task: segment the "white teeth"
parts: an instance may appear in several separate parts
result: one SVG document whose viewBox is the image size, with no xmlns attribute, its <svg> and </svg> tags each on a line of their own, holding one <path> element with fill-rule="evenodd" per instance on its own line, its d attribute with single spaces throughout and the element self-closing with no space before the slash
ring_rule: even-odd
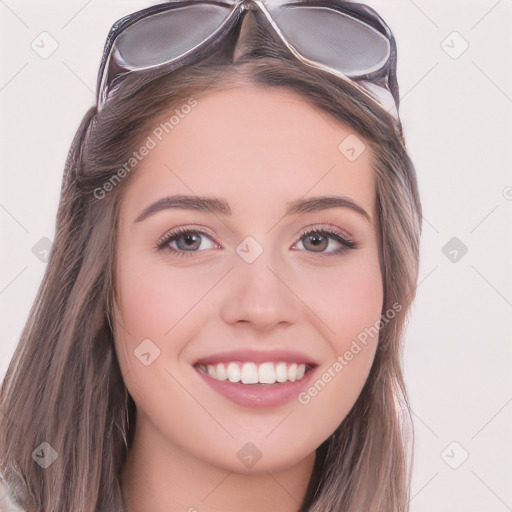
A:
<svg viewBox="0 0 512 512">
<path fill-rule="evenodd" d="M 231 362 L 226 365 L 223 363 L 203 365 L 199 365 L 200 368 L 213 378 L 223 381 L 228 380 L 234 383 L 240 382 L 244 384 L 268 384 L 283 383 L 289 381 L 293 382 L 302 378 L 306 372 L 306 363 L 265 362 L 260 364 L 252 362 L 239 363 L 237 362 Z"/>
<path fill-rule="evenodd" d="M 224 364 L 220 363 L 221 364 L 216 365 L 216 375 L 215 377 L 219 380 L 226 380 L 227 378 L 227 372 L 225 367 Z"/>
<path fill-rule="evenodd" d="M 276 376 L 274 366 L 272 362 L 261 363 L 258 369 L 258 381 L 261 383 L 274 384 L 276 380 Z"/>
<path fill-rule="evenodd" d="M 258 383 L 258 370 L 255 363 L 244 363 L 242 367 L 241 375 L 241 379 L 242 383 L 247 384 L 251 384 Z"/>
<path fill-rule="evenodd" d="M 295 381 L 297 377 L 297 365 L 296 363 L 292 363 L 289 368 L 288 371 L 288 380 L 293 381 Z"/>
<path fill-rule="evenodd" d="M 287 379 L 287 374 L 288 372 L 286 363 L 282 362 L 281 362 L 276 365 L 276 378 L 277 382 L 285 382 Z"/>
<path fill-rule="evenodd" d="M 227 373 L 227 377 L 230 382 L 235 382 L 233 383 L 239 382 L 241 377 L 241 373 L 239 365 L 236 363 L 232 362 L 228 364 Z"/>
</svg>

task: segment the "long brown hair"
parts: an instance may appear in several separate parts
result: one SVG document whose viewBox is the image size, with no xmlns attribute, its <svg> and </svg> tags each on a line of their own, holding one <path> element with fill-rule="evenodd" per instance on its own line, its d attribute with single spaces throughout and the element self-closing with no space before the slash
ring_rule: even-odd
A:
<svg viewBox="0 0 512 512">
<path fill-rule="evenodd" d="M 380 326 L 377 351 L 367 382 L 351 411 L 338 428 L 318 449 L 314 470 L 301 511 L 318 512 L 408 511 L 413 439 L 407 436 L 405 427 L 412 429 L 401 365 L 403 335 L 418 276 L 421 209 L 414 168 L 405 148 L 401 126 L 352 86 L 324 72 L 300 64 L 248 17 L 238 40 L 236 33 L 212 57 L 157 78 L 148 73 L 131 76 L 100 113 L 94 106 L 86 114 L 74 138 L 65 167 L 54 242 L 45 275 L 0 389 L 0 471 L 22 507 L 29 511 L 123 512 L 123 500 L 119 477 L 131 443 L 136 414 L 135 405 L 125 386 L 116 356 L 110 320 L 115 293 L 114 269 L 119 203 L 135 169 L 99 198 L 95 192 L 115 177 L 161 116 L 207 91 L 226 89 L 238 83 L 292 89 L 322 112 L 353 128 L 370 146 L 375 175 L 381 266 L 384 291 L 383 313 L 392 309 L 396 313 Z M 58 456 L 46 469 L 35 462 L 34 451 L 41 448 L 48 457 L 51 452 L 44 443 L 48 443 Z"/>
</svg>

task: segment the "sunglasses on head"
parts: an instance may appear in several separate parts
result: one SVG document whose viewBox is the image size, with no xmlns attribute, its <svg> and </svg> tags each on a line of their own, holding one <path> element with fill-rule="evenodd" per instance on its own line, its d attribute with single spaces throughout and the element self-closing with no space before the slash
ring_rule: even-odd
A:
<svg viewBox="0 0 512 512">
<path fill-rule="evenodd" d="M 399 96 L 396 75 L 396 44 L 391 30 L 377 13 L 367 5 L 341 0 L 222 0 L 173 0 L 149 7 L 120 19 L 113 25 L 107 38 L 98 76 L 97 93 L 97 106 L 99 111 L 112 96 L 128 74 L 154 69 L 163 75 L 178 68 L 198 61 L 214 52 L 250 10 L 254 12 L 256 19 L 270 28 L 278 38 L 298 60 L 305 64 L 328 72 L 351 83 L 375 103 L 398 119 Z"/>
</svg>

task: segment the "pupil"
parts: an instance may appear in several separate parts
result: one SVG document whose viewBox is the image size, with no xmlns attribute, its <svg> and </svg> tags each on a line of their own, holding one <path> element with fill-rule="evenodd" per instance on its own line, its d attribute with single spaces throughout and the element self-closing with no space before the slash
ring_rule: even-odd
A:
<svg viewBox="0 0 512 512">
<path fill-rule="evenodd" d="M 179 238 L 177 244 L 180 249 L 187 250 L 197 249 L 199 245 L 200 241 L 200 236 L 196 234 L 187 234 L 182 236 L 181 240 L 185 240 L 185 247 L 179 247 L 179 243 L 180 239 Z"/>
<path fill-rule="evenodd" d="M 326 246 L 327 238 L 321 235 L 309 235 L 307 238 L 310 243 L 312 244 L 313 248 L 317 248 L 315 249 L 321 248 L 322 250 L 326 248 Z"/>
</svg>

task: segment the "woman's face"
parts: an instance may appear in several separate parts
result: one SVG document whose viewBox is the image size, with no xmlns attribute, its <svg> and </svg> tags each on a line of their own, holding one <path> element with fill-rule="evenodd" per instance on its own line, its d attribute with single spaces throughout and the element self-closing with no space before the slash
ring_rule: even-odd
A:
<svg viewBox="0 0 512 512">
<path fill-rule="evenodd" d="M 351 129 L 316 109 L 290 90 L 237 87 L 224 91 L 209 92 L 189 102 L 165 129 L 156 127 L 147 141 L 148 153 L 142 157 L 124 194 L 120 210 L 116 284 L 119 299 L 115 314 L 116 348 L 125 383 L 137 406 L 137 434 L 150 446 L 169 456 L 178 452 L 233 472 L 260 473 L 288 468 L 306 459 L 337 428 L 353 406 L 365 382 L 374 357 L 378 337 L 367 334 L 379 321 L 384 296 L 379 261 L 373 173 L 369 151 Z"/>
</svg>

